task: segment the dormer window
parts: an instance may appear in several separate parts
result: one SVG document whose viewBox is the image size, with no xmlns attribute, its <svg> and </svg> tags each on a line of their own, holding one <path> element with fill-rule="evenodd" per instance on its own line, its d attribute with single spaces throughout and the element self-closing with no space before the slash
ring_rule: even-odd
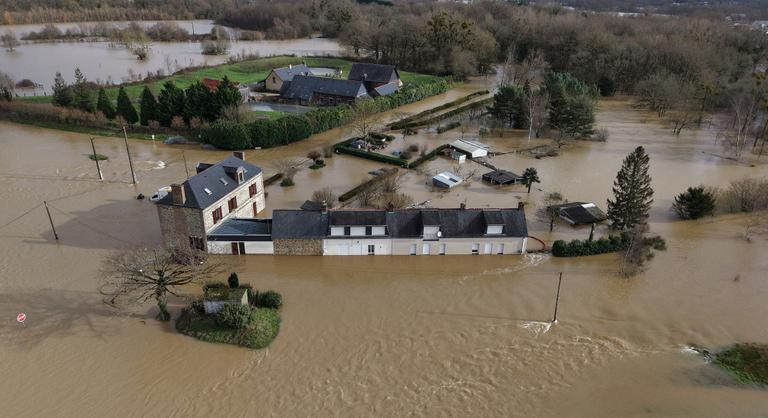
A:
<svg viewBox="0 0 768 418">
<path fill-rule="evenodd" d="M 239 171 L 235 174 L 237 174 L 237 178 L 238 184 L 242 183 L 244 180 L 244 175 L 243 171 Z"/>
</svg>

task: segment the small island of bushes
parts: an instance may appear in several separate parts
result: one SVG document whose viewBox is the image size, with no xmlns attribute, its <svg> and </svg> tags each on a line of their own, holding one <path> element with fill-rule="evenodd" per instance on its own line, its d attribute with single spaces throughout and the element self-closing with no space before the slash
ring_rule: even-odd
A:
<svg viewBox="0 0 768 418">
<path fill-rule="evenodd" d="M 265 348 L 275 339 L 279 331 L 280 323 L 279 309 L 282 304 L 281 294 L 270 290 L 262 292 L 255 291 L 249 285 L 239 285 L 235 273 L 230 278 L 228 287 L 222 283 L 210 283 L 205 286 L 203 298 L 196 300 L 188 307 L 184 309 L 176 323 L 177 330 L 181 333 L 203 341 L 232 344 L 254 349 Z M 220 304 L 218 308 L 213 308 L 218 303 Z"/>
<path fill-rule="evenodd" d="M 730 372 L 739 382 L 747 384 L 768 384 L 768 344 L 746 343 L 741 343 L 714 355 L 713 359 L 714 363 Z"/>
</svg>

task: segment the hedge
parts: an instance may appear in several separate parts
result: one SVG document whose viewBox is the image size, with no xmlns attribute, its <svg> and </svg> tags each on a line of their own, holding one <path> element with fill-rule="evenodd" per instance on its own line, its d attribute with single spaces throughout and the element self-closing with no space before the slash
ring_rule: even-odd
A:
<svg viewBox="0 0 768 418">
<path fill-rule="evenodd" d="M 218 120 L 212 124 L 204 126 L 201 132 L 201 137 L 204 142 L 211 144 L 219 148 L 231 150 L 237 150 L 247 148 L 250 142 L 249 133 L 244 125 L 237 122 L 226 120 Z"/>
<path fill-rule="evenodd" d="M 419 120 L 425 117 L 440 111 L 456 106 L 479 96 L 490 93 L 487 89 L 482 91 L 475 92 L 452 101 L 424 111 L 392 123 L 389 125 L 391 129 L 403 129 L 407 123 Z"/>
<path fill-rule="evenodd" d="M 425 155 L 420 157 L 416 160 L 409 164 L 407 168 L 415 168 L 427 161 L 430 160 L 436 156 L 449 146 L 448 144 L 444 144 L 437 147 Z"/>
<path fill-rule="evenodd" d="M 618 251 L 625 249 L 628 242 L 626 234 L 620 235 L 613 235 L 607 238 L 602 238 L 592 241 L 588 241 L 574 240 L 568 243 L 562 240 L 558 240 L 553 243 L 552 250 L 552 255 L 556 257 L 572 257 L 594 255 Z"/>
<path fill-rule="evenodd" d="M 398 128 L 392 127 L 394 129 L 404 129 L 416 127 L 431 124 L 431 123 L 446 119 L 473 109 L 484 107 L 492 102 L 494 98 L 488 98 L 459 107 L 452 110 L 432 117 L 427 119 L 423 119 L 412 121 L 398 126 Z"/>
<path fill-rule="evenodd" d="M 456 128 L 460 126 L 461 126 L 461 122 L 455 121 L 444 125 L 438 126 L 437 131 L 438 134 L 440 134 Z"/>
<path fill-rule="evenodd" d="M 354 148 L 349 145 L 354 139 L 349 139 L 339 143 L 334 146 L 335 150 L 341 153 L 352 155 L 371 160 L 394 165 L 401 167 L 407 167 L 408 165 L 407 161 L 396 157 L 373 152 L 371 152 Z"/>
</svg>

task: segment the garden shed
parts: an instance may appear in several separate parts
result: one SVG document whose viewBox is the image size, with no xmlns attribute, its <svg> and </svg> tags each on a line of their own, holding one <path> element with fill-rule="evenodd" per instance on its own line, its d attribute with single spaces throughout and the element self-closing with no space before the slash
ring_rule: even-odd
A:
<svg viewBox="0 0 768 418">
<path fill-rule="evenodd" d="M 223 287 L 221 288 L 210 288 L 206 289 L 203 302 L 204 308 L 206 314 L 216 314 L 227 304 L 232 304 L 249 305 L 247 289 L 243 288 L 229 288 Z"/>
<path fill-rule="evenodd" d="M 441 173 L 437 175 L 432 178 L 433 185 L 440 188 L 452 188 L 459 184 L 463 182 L 463 179 L 451 173 L 446 171 Z"/>
<path fill-rule="evenodd" d="M 450 144 L 451 147 L 455 149 L 465 153 L 471 158 L 475 158 L 484 157 L 488 155 L 489 150 L 488 146 L 480 143 L 463 139 L 458 139 Z"/>
</svg>

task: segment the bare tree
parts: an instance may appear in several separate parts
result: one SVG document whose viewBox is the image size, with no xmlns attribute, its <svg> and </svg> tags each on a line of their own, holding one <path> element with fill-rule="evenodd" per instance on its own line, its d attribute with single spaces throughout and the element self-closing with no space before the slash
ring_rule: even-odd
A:
<svg viewBox="0 0 768 418">
<path fill-rule="evenodd" d="M 402 186 L 404 174 L 402 173 L 396 172 L 392 174 L 384 175 L 384 176 L 379 184 L 380 188 L 383 193 L 394 193 L 399 191 Z"/>
<path fill-rule="evenodd" d="M 376 201 L 380 196 L 380 192 L 378 187 L 370 187 L 365 189 L 358 192 L 355 198 L 360 208 L 367 208 L 374 207 Z"/>
<path fill-rule="evenodd" d="M 314 202 L 326 204 L 328 208 L 334 207 L 337 200 L 338 199 L 336 195 L 329 186 L 324 188 L 313 192 L 312 196 L 310 200 Z"/>
<path fill-rule="evenodd" d="M 414 204 L 414 199 L 409 195 L 402 193 L 393 192 L 395 193 L 386 193 L 382 194 L 379 198 L 379 207 L 383 209 L 399 209 L 406 208 Z"/>
<path fill-rule="evenodd" d="M 282 173 L 284 178 L 292 180 L 295 175 L 299 170 L 304 161 L 304 160 L 293 158 L 286 158 L 277 160 L 273 164 L 274 168 L 280 173 Z"/>
<path fill-rule="evenodd" d="M 0 42 L 4 48 L 11 52 L 15 50 L 20 44 L 20 43 L 16 36 L 14 32 L 8 29 L 0 38 Z"/>
<path fill-rule="evenodd" d="M 372 99 L 364 99 L 359 101 L 355 104 L 351 123 L 350 123 L 357 137 L 364 139 L 368 138 L 370 134 L 379 128 L 380 121 L 378 104 Z"/>
<path fill-rule="evenodd" d="M 14 92 L 15 88 L 15 84 L 13 79 L 6 73 L 0 72 L 0 100 L 4 99 L 5 100 L 9 101 L 13 99 Z"/>
<path fill-rule="evenodd" d="M 224 266 L 220 263 L 209 261 L 206 253 L 180 248 L 175 249 L 157 248 L 152 249 L 140 248 L 110 255 L 105 259 L 102 267 L 101 292 L 106 297 L 105 301 L 115 306 L 140 305 L 154 299 L 160 311 L 157 318 L 162 321 L 170 320 L 170 314 L 167 309 L 168 294 L 179 296 L 179 287 L 191 284 L 199 284 L 224 272 Z"/>
</svg>

